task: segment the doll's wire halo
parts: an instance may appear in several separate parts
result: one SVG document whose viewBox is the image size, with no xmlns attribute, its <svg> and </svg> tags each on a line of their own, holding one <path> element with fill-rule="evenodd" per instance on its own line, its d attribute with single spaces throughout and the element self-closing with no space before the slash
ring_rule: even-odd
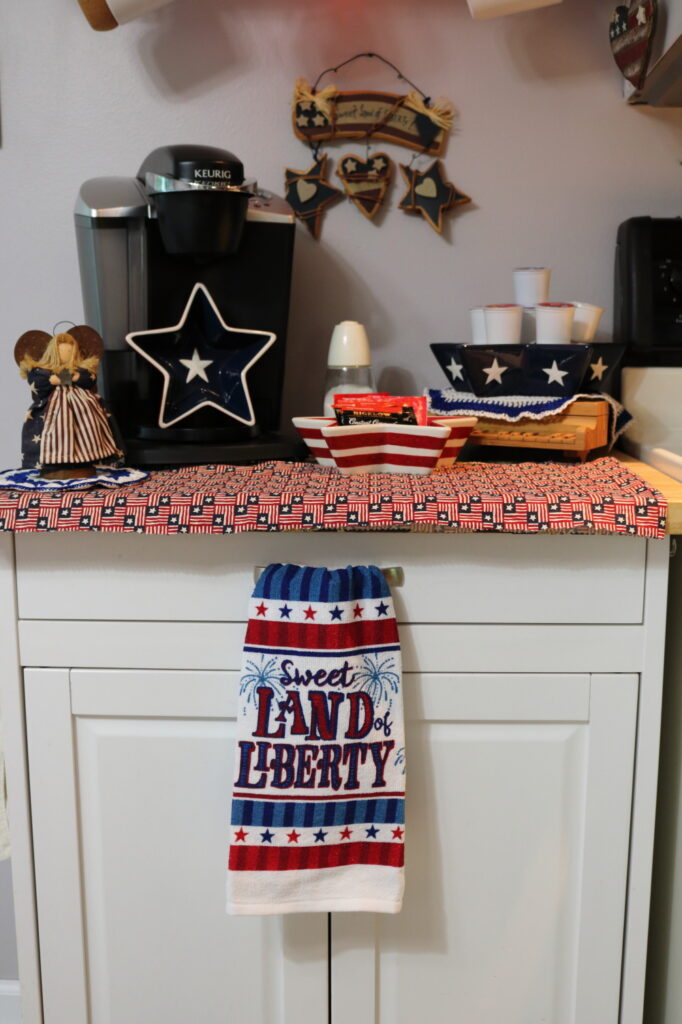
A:
<svg viewBox="0 0 682 1024">
<path fill-rule="evenodd" d="M 54 326 L 52 332 L 53 338 L 58 333 L 57 328 L 64 324 L 65 324 L 71 327 L 76 327 L 75 323 L 71 321 L 62 320 L 57 322 Z"/>
</svg>

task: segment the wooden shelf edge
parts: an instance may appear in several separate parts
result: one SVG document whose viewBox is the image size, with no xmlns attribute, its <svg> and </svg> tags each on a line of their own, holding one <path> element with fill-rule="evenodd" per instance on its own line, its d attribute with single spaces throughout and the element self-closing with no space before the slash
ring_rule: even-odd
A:
<svg viewBox="0 0 682 1024">
<path fill-rule="evenodd" d="M 682 534 L 682 484 L 671 477 L 630 455 L 624 452 L 618 451 L 613 453 L 614 457 L 619 461 L 627 465 L 653 487 L 662 493 L 668 501 L 668 510 L 666 530 L 667 535 Z"/>
</svg>

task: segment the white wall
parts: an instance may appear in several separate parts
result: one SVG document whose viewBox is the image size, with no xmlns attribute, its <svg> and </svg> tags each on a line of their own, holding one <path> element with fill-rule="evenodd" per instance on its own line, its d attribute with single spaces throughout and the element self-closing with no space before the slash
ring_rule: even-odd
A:
<svg viewBox="0 0 682 1024">
<path fill-rule="evenodd" d="M 389 211 L 375 225 L 347 202 L 328 212 L 319 244 L 299 228 L 290 339 L 288 411 L 314 412 L 320 404 L 320 382 L 331 326 L 342 318 L 366 322 L 384 387 L 403 390 L 444 383 L 426 345 L 433 340 L 468 340 L 468 306 L 510 300 L 512 266 L 544 263 L 554 267 L 554 298 L 588 300 L 607 307 L 604 328 L 610 325 L 615 231 L 622 219 L 641 214 L 664 216 L 682 214 L 682 112 L 629 108 L 621 100 L 621 80 L 610 54 L 607 29 L 613 0 L 570 0 L 538 12 L 487 22 L 473 22 L 463 0 L 185 0 L 105 35 L 92 32 L 74 0 L 7 0 L 3 8 L 1 105 L 0 194 L 3 253 L 0 297 L 5 355 L 0 381 L 0 466 L 16 465 L 27 391 L 12 362 L 11 349 L 18 335 L 28 328 L 50 329 L 58 319 L 80 320 L 82 313 L 72 220 L 73 203 L 81 180 L 95 175 L 132 174 L 152 147 L 171 142 L 201 142 L 233 149 L 264 186 L 281 191 L 284 166 L 306 167 L 311 158 L 290 128 L 290 96 L 296 76 L 310 76 L 360 50 L 376 50 L 400 66 L 426 93 L 451 97 L 462 113 L 444 160 L 452 180 L 475 201 L 451 218 L 443 237 L 396 208 L 403 190 L 395 184 Z M 400 83 L 373 62 L 365 62 L 353 73 L 334 77 L 339 87 L 400 88 Z M 410 151 L 388 147 L 396 160 L 410 161 Z M 330 147 L 331 156 L 354 147 Z"/>
</svg>

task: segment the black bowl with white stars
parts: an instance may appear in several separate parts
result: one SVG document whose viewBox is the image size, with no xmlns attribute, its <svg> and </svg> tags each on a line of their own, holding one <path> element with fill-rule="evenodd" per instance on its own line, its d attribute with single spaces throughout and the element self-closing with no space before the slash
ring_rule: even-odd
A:
<svg viewBox="0 0 682 1024">
<path fill-rule="evenodd" d="M 431 347 L 451 386 L 458 391 L 469 391 L 480 397 L 513 396 L 569 397 L 581 391 L 581 386 L 589 368 L 593 347 L 583 344 L 561 345 L 514 344 L 490 346 L 439 343 Z"/>
</svg>

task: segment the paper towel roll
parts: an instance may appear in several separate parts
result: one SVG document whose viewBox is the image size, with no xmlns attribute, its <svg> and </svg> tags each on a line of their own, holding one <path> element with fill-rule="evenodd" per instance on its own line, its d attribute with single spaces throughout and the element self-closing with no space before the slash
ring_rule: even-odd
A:
<svg viewBox="0 0 682 1024">
<path fill-rule="evenodd" d="M 468 6 L 473 19 L 486 19 L 504 15 L 514 14 L 560 3 L 562 0 L 467 0 Z"/>
</svg>

